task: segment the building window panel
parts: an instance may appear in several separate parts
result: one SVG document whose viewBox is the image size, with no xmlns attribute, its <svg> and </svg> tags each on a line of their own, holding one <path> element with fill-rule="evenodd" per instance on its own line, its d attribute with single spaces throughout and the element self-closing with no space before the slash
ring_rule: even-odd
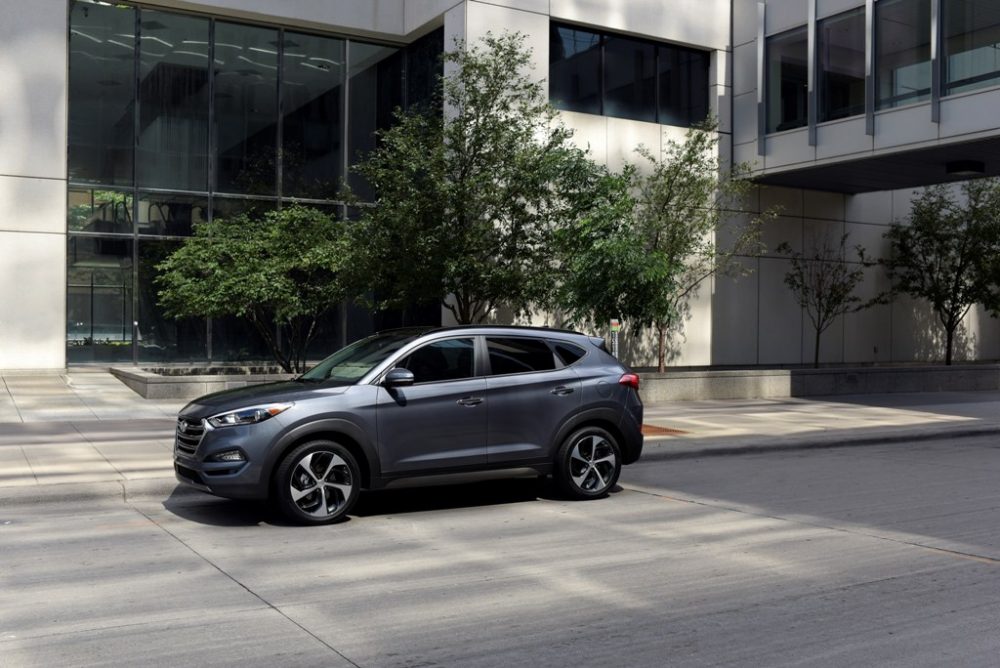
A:
<svg viewBox="0 0 1000 668">
<path fill-rule="evenodd" d="M 348 145 L 350 165 L 357 164 L 368 153 L 376 147 L 376 131 L 390 127 L 395 109 L 403 105 L 402 71 L 404 55 L 399 49 L 389 47 L 353 42 L 349 42 L 350 82 Z M 352 170 L 347 181 L 354 192 L 369 201 L 374 199 L 374 193 L 362 177 Z"/>
<path fill-rule="evenodd" d="M 136 10 L 126 6 L 97 4 L 76 1 L 72 3 L 70 11 L 69 54 L 69 96 L 73 103 L 69 107 L 68 130 L 68 172 L 70 181 L 111 185 L 132 185 L 135 70 L 135 32 Z"/>
<path fill-rule="evenodd" d="M 656 49 L 654 44 L 620 37 L 605 38 L 604 113 L 609 116 L 644 121 L 656 121 L 656 67 L 655 63 Z"/>
<path fill-rule="evenodd" d="M 930 0 L 880 0 L 876 5 L 876 32 L 875 36 L 876 66 L 877 109 L 885 109 L 928 100 L 930 96 L 931 76 L 930 43 Z"/>
<path fill-rule="evenodd" d="M 215 36 L 215 88 L 214 93 L 215 115 L 215 153 L 217 178 L 216 189 L 221 192 L 272 195 L 276 193 L 278 86 L 278 31 L 260 27 L 217 22 Z"/>
<path fill-rule="evenodd" d="M 808 87 L 808 56 L 806 27 L 802 27 L 767 38 L 766 46 L 767 132 L 778 132 L 806 126 L 808 121 L 807 115 Z"/>
<path fill-rule="evenodd" d="M 204 195 L 195 195 L 152 193 L 140 193 L 139 198 L 137 232 L 142 235 L 159 236 L 190 236 L 193 232 L 194 225 L 208 221 L 208 197 Z"/>
<path fill-rule="evenodd" d="M 126 237 L 109 237 L 72 235 L 68 239 L 67 260 L 67 355 L 70 362 L 117 362 L 132 360 L 133 239 Z"/>
<path fill-rule="evenodd" d="M 601 34 L 586 30 L 552 24 L 550 30 L 550 100 L 555 108 L 593 114 L 602 114 L 601 77 Z"/>
<path fill-rule="evenodd" d="M 823 122 L 863 114 L 865 101 L 865 20 L 864 7 L 819 21 L 817 25 L 817 44 L 818 60 L 817 65 L 818 121 Z"/>
<path fill-rule="evenodd" d="M 992 86 L 1000 85 L 1000 4 L 993 0 L 943 0 L 943 17 L 945 77 L 945 94 L 954 94 Z"/>
<path fill-rule="evenodd" d="M 139 186 L 204 191 L 207 187 L 209 91 L 209 23 L 207 19 L 156 11 L 142 10 L 140 20 L 139 84 L 138 88 L 139 114 L 136 173 Z"/>
<path fill-rule="evenodd" d="M 178 240 L 156 239 L 140 239 L 137 248 L 138 267 L 137 271 L 138 311 L 136 340 L 139 362 L 182 362 L 203 360 L 207 358 L 207 328 L 205 318 L 185 318 L 177 319 L 167 316 L 158 302 L 158 288 L 155 282 L 158 272 L 156 267 L 183 244 Z"/>
<path fill-rule="evenodd" d="M 681 126 L 689 126 L 705 120 L 709 113 L 708 88 L 707 84 L 709 73 L 709 54 L 706 52 L 669 46 L 660 46 L 658 58 L 658 82 L 659 90 L 658 121 L 662 124 Z"/>
<path fill-rule="evenodd" d="M 68 203 L 67 227 L 70 232 L 129 234 L 133 233 L 133 196 L 130 192 L 102 189 L 69 188 Z"/>
</svg>

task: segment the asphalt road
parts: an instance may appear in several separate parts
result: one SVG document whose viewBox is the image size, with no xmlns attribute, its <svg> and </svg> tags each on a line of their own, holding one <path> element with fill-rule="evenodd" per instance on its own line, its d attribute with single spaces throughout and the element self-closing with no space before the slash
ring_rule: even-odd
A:
<svg viewBox="0 0 1000 668">
<path fill-rule="evenodd" d="M 27 504 L 0 508 L 0 666 L 162 665 L 321 666 L 1000 666 L 1000 446 L 993 437 L 961 440 L 641 463 L 625 470 L 620 490 L 607 499 L 586 503 L 564 501 L 534 480 L 393 491 L 366 495 L 352 520 L 332 527 L 302 528 L 283 525 L 264 507 L 187 494 L 94 502 Z"/>
</svg>

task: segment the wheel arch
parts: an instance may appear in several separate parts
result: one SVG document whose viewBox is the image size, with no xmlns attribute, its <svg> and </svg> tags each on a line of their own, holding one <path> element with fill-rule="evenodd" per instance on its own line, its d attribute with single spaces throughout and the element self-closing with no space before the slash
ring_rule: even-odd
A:
<svg viewBox="0 0 1000 668">
<path fill-rule="evenodd" d="M 292 429 L 282 438 L 273 450 L 267 469 L 269 485 L 273 484 L 274 473 L 283 459 L 298 446 L 311 441 L 328 440 L 338 443 L 350 451 L 357 462 L 362 477 L 361 488 L 371 488 L 373 481 L 381 474 L 374 448 L 368 441 L 359 427 L 345 420 L 322 420 Z"/>
</svg>

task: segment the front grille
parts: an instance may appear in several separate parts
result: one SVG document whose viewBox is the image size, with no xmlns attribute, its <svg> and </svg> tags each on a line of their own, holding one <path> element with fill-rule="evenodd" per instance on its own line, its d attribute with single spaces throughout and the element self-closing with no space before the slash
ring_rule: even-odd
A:
<svg viewBox="0 0 1000 668">
<path fill-rule="evenodd" d="M 189 455 L 194 455 L 195 452 L 203 437 L 205 429 L 202 421 L 190 418 L 180 417 L 178 419 L 175 443 L 177 450 Z"/>
</svg>

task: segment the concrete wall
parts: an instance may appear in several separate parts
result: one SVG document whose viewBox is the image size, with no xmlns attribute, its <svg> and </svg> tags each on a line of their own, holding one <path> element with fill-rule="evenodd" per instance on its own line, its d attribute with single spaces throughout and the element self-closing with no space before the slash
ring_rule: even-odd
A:
<svg viewBox="0 0 1000 668">
<path fill-rule="evenodd" d="M 66 108 L 67 74 L 67 42 L 66 3 L 51 0 L 31 4 L 30 11 L 5 11 L 0 26 L 0 151 L 0 369 L 44 369 L 65 367 L 66 163 L 67 131 Z"/>
</svg>

